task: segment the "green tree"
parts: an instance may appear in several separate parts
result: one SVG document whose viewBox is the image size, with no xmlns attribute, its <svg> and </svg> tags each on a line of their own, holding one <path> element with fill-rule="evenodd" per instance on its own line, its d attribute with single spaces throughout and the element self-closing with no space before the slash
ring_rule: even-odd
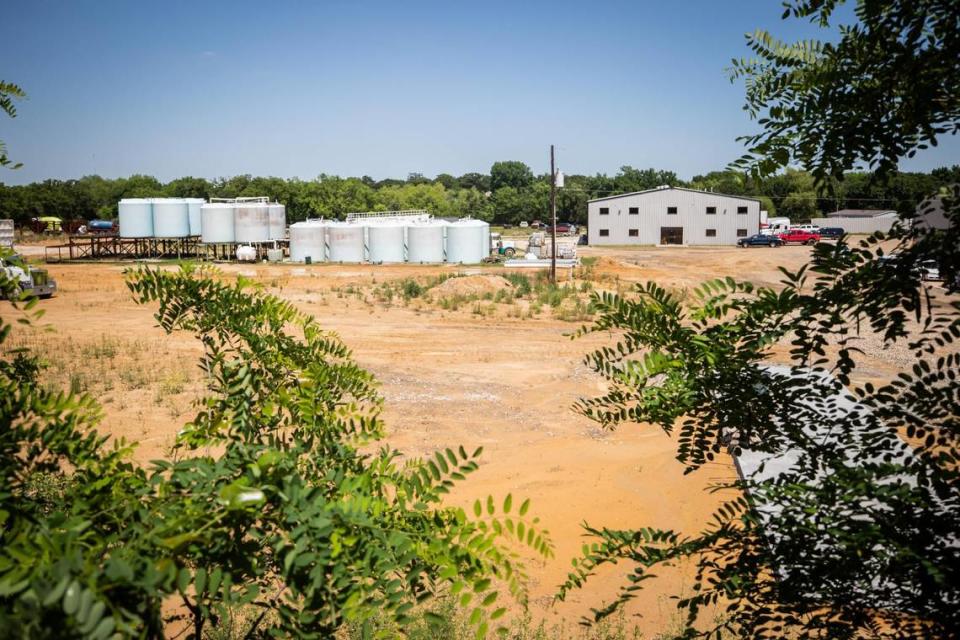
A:
<svg viewBox="0 0 960 640">
<path fill-rule="evenodd" d="M 504 612 L 496 584 L 523 602 L 526 576 L 515 555 L 521 546 L 547 557 L 553 553 L 550 538 L 527 515 L 529 501 L 477 501 L 470 513 L 441 505 L 441 497 L 476 468 L 480 451 L 442 450 L 425 459 L 405 459 L 382 442 L 381 402 L 372 377 L 353 362 L 345 345 L 291 305 L 209 270 L 156 271 L 142 268 L 127 274 L 136 301 L 157 306 L 156 320 L 167 332 L 187 331 L 204 345 L 202 364 L 210 390 L 194 418 L 179 432 L 172 457 L 141 466 L 130 461 L 131 445 L 121 440 L 112 445 L 93 429 L 101 413 L 92 398 L 48 389 L 36 378 L 37 366 L 28 360 L 0 360 L 0 510 L 4 543 L 0 549 L 0 618 L 9 637 L 166 637 L 178 622 L 188 622 L 194 638 L 243 609 L 250 622 L 247 637 L 330 637 L 347 622 L 361 625 L 375 616 L 407 625 L 412 608 L 439 593 L 456 593 L 481 637 Z M 10 328 L 0 319 L 0 343 Z M 6 293 L 12 285 L 4 276 L 0 283 Z"/>
<path fill-rule="evenodd" d="M 956 133 L 960 109 L 960 76 L 957 72 L 960 49 L 957 6 L 953 0 L 862 0 L 856 3 L 856 24 L 841 29 L 835 42 L 805 40 L 788 45 L 761 29 L 746 37 L 755 58 L 734 60 L 730 70 L 731 80 L 747 79 L 747 112 L 762 123 L 762 132 L 742 138 L 749 150 L 734 166 L 761 178 L 793 164 L 807 166 L 822 184 L 830 177 L 842 180 L 844 173 L 863 161 L 883 175 L 896 169 L 899 160 L 931 145 L 943 134 Z M 792 16 L 828 27 L 841 0 L 796 0 L 785 3 L 784 17 Z"/>
<path fill-rule="evenodd" d="M 490 176 L 478 173 L 466 173 L 458 178 L 458 183 L 461 188 L 474 188 L 483 193 L 491 191 L 491 184 Z"/>
<path fill-rule="evenodd" d="M 493 163 L 490 173 L 490 187 L 491 191 L 495 192 L 504 187 L 510 187 L 517 190 L 523 189 L 531 185 L 534 181 L 533 173 L 525 163 L 518 161 L 502 161 Z"/>
<path fill-rule="evenodd" d="M 586 361 L 609 382 L 606 396 L 581 401 L 579 410 L 604 425 L 650 422 L 677 436 L 677 459 L 692 473 L 728 453 L 764 461 L 735 482 L 715 487 L 731 496 L 696 536 L 651 528 L 624 531 L 590 527 L 594 537 L 560 593 L 582 586 L 600 565 L 625 560 L 634 563 L 629 580 L 614 602 L 593 611 L 596 620 L 632 598 L 657 567 L 689 558 L 697 567 L 694 588 L 677 603 L 687 614 L 685 637 L 732 635 L 757 638 L 954 637 L 960 625 L 960 557 L 956 552 L 960 521 L 960 304 L 951 298 L 933 301 L 934 291 L 918 280 L 917 267 L 923 261 L 936 260 L 949 290 L 959 285 L 960 188 L 943 194 L 947 229 L 905 224 L 851 246 L 844 242 L 817 245 L 812 263 L 795 272 L 784 270 L 783 288 L 756 287 L 730 278 L 703 283 L 688 303 L 652 283 L 637 288 L 634 296 L 597 295 L 598 322 L 588 330 L 613 332 L 619 343 L 591 354 Z M 764 106 L 769 113 L 744 165 L 756 176 L 770 174 L 793 157 L 806 166 L 823 189 L 861 161 L 876 165 L 874 183 L 897 189 L 891 170 L 898 158 L 960 125 L 955 96 L 904 111 L 921 96 L 898 97 L 907 86 L 954 87 L 959 74 L 956 2 L 863 1 L 856 6 L 860 24 L 842 30 L 836 46 L 807 42 L 787 47 L 762 34 L 750 38 L 765 60 L 736 67 L 747 79 L 748 107 Z M 861 334 L 868 331 L 887 348 L 897 345 L 910 355 L 910 364 L 884 384 L 858 382 Z M 789 2 L 787 14 L 827 22 L 838 2 Z M 701 632 L 693 630 L 707 607 L 722 607 L 723 614 Z M 789 342 L 789 366 L 770 366 L 777 346 Z M 897 98 L 866 103 L 870 85 Z M 805 178 L 788 171 L 779 181 L 792 188 Z M 928 49 L 942 42 L 949 55 Z"/>
<path fill-rule="evenodd" d="M 14 104 L 14 100 L 26 97 L 25 93 L 18 85 L 0 80 L 0 109 L 8 116 L 12 118 L 16 117 L 16 108 Z M 2 140 L 0 140 L 0 167 L 3 167 L 15 169 L 20 167 L 22 163 L 14 163 L 8 158 L 7 153 L 6 146 Z"/>
<path fill-rule="evenodd" d="M 674 172 L 658 170 L 651 168 L 644 170 L 636 169 L 630 166 L 622 166 L 614 181 L 614 187 L 617 191 L 625 193 L 652 189 L 662 185 L 682 186 L 680 180 Z"/>
</svg>

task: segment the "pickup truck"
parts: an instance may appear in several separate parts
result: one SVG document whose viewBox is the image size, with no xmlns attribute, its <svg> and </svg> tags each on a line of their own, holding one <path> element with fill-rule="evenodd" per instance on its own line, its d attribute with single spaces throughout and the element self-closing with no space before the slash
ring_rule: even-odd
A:
<svg viewBox="0 0 960 640">
<path fill-rule="evenodd" d="M 797 243 L 807 245 L 815 244 L 821 240 L 820 234 L 798 229 L 791 229 L 779 235 L 780 240 L 784 243 Z"/>
<path fill-rule="evenodd" d="M 21 292 L 27 292 L 42 298 L 50 298 L 58 288 L 55 280 L 51 278 L 46 270 L 27 266 L 17 255 L 8 255 L 0 257 L 0 269 L 6 277 L 16 282 L 17 289 Z"/>
</svg>

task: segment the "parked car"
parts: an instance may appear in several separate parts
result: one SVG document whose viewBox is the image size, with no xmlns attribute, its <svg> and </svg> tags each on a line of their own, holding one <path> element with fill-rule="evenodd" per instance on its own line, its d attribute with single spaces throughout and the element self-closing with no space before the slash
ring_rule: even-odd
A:
<svg viewBox="0 0 960 640">
<path fill-rule="evenodd" d="M 942 281 L 943 278 L 940 272 L 939 265 L 936 260 L 925 260 L 919 263 L 919 267 L 921 279 L 925 281 Z"/>
<path fill-rule="evenodd" d="M 756 234 L 745 238 L 742 238 L 737 242 L 738 246 L 746 248 L 747 247 L 757 246 L 780 247 L 785 243 L 777 236 L 773 235 Z"/>
<path fill-rule="evenodd" d="M 813 233 L 819 233 L 821 228 L 817 225 L 811 224 L 797 224 L 789 226 L 788 231 L 798 230 L 805 231 Z"/>
<path fill-rule="evenodd" d="M 556 226 L 556 233 L 564 235 L 569 234 L 575 234 L 577 230 L 576 225 L 569 223 L 558 223 Z M 546 225 L 544 229 L 549 232 L 552 231 L 552 227 L 550 225 Z"/>
<path fill-rule="evenodd" d="M 526 221 L 523 221 L 519 222 L 519 227 L 522 228 L 527 228 L 529 227 L 529 223 Z"/>
<path fill-rule="evenodd" d="M 836 227 L 822 227 L 819 232 L 822 239 L 837 239 L 843 236 L 845 233 L 844 229 Z"/>
<path fill-rule="evenodd" d="M 792 229 L 780 235 L 779 238 L 783 243 L 797 243 L 807 245 L 811 245 L 820 241 L 821 237 L 819 233 L 814 233 L 809 231 L 798 229 Z"/>
</svg>

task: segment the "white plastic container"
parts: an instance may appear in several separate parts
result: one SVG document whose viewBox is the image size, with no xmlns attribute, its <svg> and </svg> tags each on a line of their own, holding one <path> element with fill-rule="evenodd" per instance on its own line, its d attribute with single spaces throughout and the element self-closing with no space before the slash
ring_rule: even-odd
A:
<svg viewBox="0 0 960 640">
<path fill-rule="evenodd" d="M 153 200 L 152 206 L 154 237 L 161 238 L 178 238 L 190 236 L 189 206 L 185 199 L 177 198 L 158 198 Z"/>
<path fill-rule="evenodd" d="M 201 206 L 201 242 L 210 244 L 235 242 L 235 209 L 233 204 L 225 203 L 208 203 Z"/>
<path fill-rule="evenodd" d="M 327 238 L 328 258 L 329 262 L 363 263 L 365 256 L 364 238 L 365 234 L 363 225 L 343 222 L 330 222 L 327 227 Z"/>
<path fill-rule="evenodd" d="M 141 198 L 121 199 L 118 204 L 119 220 L 119 236 L 126 238 L 145 238 L 154 236 L 152 205 L 151 199 Z"/>
<path fill-rule="evenodd" d="M 306 221 L 292 224 L 290 228 L 290 261 L 295 262 L 305 262 L 308 257 L 314 263 L 326 261 L 326 223 L 319 221 Z"/>
<path fill-rule="evenodd" d="M 446 242 L 446 257 L 448 262 L 452 263 L 475 264 L 479 263 L 489 254 L 490 236 L 488 224 L 479 220 L 465 219 L 451 224 L 447 227 Z"/>
<path fill-rule="evenodd" d="M 282 240 L 286 238 L 286 214 L 284 205 L 277 203 L 268 204 L 269 240 Z"/>
<path fill-rule="evenodd" d="M 407 261 L 411 263 L 442 263 L 444 259 L 444 233 L 446 224 L 439 221 L 412 222 L 406 226 L 407 256 Z"/>
<path fill-rule="evenodd" d="M 189 222 L 189 236 L 197 236 L 201 235 L 202 220 L 201 219 L 201 208 L 206 202 L 200 198 L 186 198 L 185 200 L 188 206 Z"/>
<path fill-rule="evenodd" d="M 367 225 L 367 238 L 368 260 L 372 263 L 400 263 L 405 261 L 405 227 L 401 222 L 385 222 Z"/>
<path fill-rule="evenodd" d="M 237 243 L 253 243 L 266 242 L 270 240 L 270 231 L 269 210 L 267 204 L 255 203 L 236 203 L 235 208 L 235 237 Z"/>
</svg>

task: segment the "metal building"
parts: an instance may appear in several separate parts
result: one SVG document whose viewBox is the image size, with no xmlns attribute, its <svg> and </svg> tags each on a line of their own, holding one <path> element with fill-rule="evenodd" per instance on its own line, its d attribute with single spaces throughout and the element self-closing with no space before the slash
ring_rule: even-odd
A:
<svg viewBox="0 0 960 640">
<path fill-rule="evenodd" d="M 677 187 L 664 186 L 653 189 L 592 200 L 588 202 L 588 244 L 593 245 L 664 245 L 668 244 L 689 245 L 735 245 L 738 239 L 759 233 L 761 202 L 756 199 Z"/>
<path fill-rule="evenodd" d="M 832 227 L 841 228 L 847 233 L 854 233 L 871 234 L 877 231 L 888 232 L 899 217 L 897 212 L 892 210 L 864 210 L 844 209 L 834 212 L 828 213 L 826 217 L 811 218 L 811 223 L 821 227 Z"/>
</svg>

